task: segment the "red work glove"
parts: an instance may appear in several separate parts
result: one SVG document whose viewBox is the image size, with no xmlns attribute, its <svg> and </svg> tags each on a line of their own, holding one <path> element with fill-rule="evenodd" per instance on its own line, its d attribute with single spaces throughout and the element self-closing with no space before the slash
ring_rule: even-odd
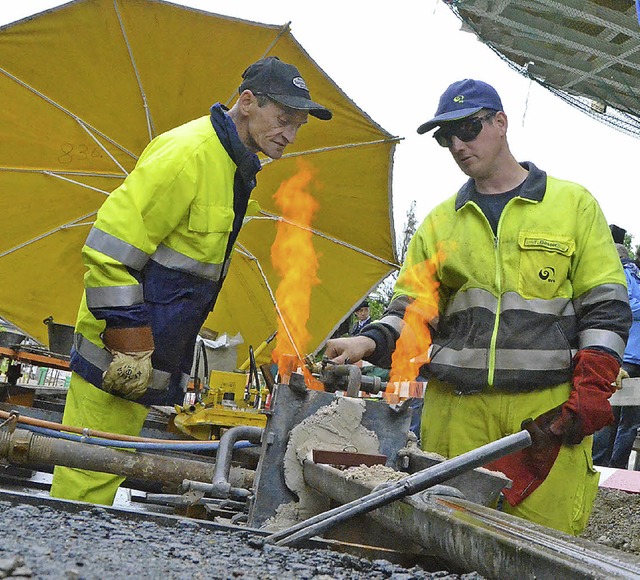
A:
<svg viewBox="0 0 640 580">
<path fill-rule="evenodd" d="M 504 496 L 510 504 L 515 506 L 529 495 L 545 480 L 554 464 L 563 443 L 572 445 L 580 443 L 584 437 L 613 422 L 614 418 L 608 399 L 616 389 L 616 378 L 620 369 L 620 365 L 615 357 L 602 351 L 587 349 L 578 352 L 574 359 L 573 387 L 569 399 L 562 405 L 544 413 L 534 420 L 528 419 L 522 422 L 522 428 L 528 430 L 532 438 L 532 446 L 494 461 L 486 466 L 490 469 L 500 471 L 512 480 L 512 488 L 503 490 Z"/>
<path fill-rule="evenodd" d="M 556 407 L 533 420 L 528 418 L 520 426 L 530 432 L 532 442 L 531 446 L 522 450 L 496 460 L 485 466 L 489 469 L 504 473 L 512 482 L 511 488 L 503 489 L 503 494 L 509 503 L 514 506 L 527 497 L 544 481 L 554 464 L 562 444 L 562 437 L 553 434 L 550 430 L 550 424 L 561 415 L 561 407 Z"/>
<path fill-rule="evenodd" d="M 613 423 L 614 419 L 609 399 L 616 390 L 616 380 L 621 366 L 615 357 L 605 352 L 589 349 L 579 350 L 574 359 L 573 386 L 569 399 L 562 405 L 561 415 L 550 424 L 550 432 L 562 437 L 564 442 L 570 444 L 578 444 L 585 436 L 590 435 L 602 428 Z"/>
</svg>

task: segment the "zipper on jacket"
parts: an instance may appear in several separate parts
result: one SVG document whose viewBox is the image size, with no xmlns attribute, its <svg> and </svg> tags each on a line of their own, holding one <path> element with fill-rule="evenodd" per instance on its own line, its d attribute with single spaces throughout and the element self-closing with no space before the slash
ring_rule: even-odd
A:
<svg viewBox="0 0 640 580">
<path fill-rule="evenodd" d="M 502 296 L 501 286 L 502 274 L 499 245 L 500 224 L 502 220 L 502 215 L 497 225 L 498 235 L 494 237 L 495 277 L 495 285 L 497 296 L 497 303 L 493 329 L 489 349 L 488 381 L 488 386 L 493 387 L 495 372 L 495 354 L 500 315 Z"/>
</svg>

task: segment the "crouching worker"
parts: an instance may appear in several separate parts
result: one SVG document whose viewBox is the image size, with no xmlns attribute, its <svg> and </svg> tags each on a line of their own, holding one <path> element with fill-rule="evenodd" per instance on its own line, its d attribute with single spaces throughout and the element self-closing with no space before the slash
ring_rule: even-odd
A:
<svg viewBox="0 0 640 580">
<path fill-rule="evenodd" d="M 608 398 L 613 393 L 631 322 L 624 274 L 605 219 L 595 199 L 580 185 L 551 177 L 530 162 L 518 163 L 507 146 L 507 118 L 497 91 L 485 82 L 467 79 L 452 84 L 442 95 L 435 117 L 418 128 L 420 134 L 436 129 L 435 141 L 447 150 L 469 179 L 458 192 L 433 210 L 414 234 L 389 307 L 381 319 L 365 327 L 358 337 L 329 340 L 325 354 L 337 363 L 364 358 L 377 366 L 387 366 L 403 328 L 411 328 L 403 316 L 418 298 L 410 274 L 421 264 L 430 261 L 438 311 L 428 320 L 431 341 L 430 360 L 419 372 L 428 379 L 421 425 L 422 449 L 451 458 L 526 428 L 532 433 L 533 446 L 491 463 L 490 468 L 504 472 L 513 482 L 513 488 L 504 490 L 504 511 L 522 518 L 575 535 L 584 531 L 597 491 L 599 477 L 591 462 L 592 433 L 614 420 Z"/>
<path fill-rule="evenodd" d="M 298 69 L 271 56 L 249 66 L 244 73 L 237 101 L 230 110 L 218 103 L 212 107 L 209 114 L 158 136 L 145 149 L 130 176 L 105 200 L 81 253 L 87 269 L 84 280 L 85 290 L 77 319 L 71 359 L 72 377 L 63 414 L 63 424 L 129 435 L 139 435 L 150 405 L 171 405 L 182 402 L 191 371 L 194 346 L 199 331 L 216 302 L 260 167 L 258 152 L 278 160 L 310 116 L 329 121 L 332 112 L 312 100 Z M 110 505 L 123 478 L 119 476 L 57 466 L 54 471 L 51 496 Z"/>
</svg>

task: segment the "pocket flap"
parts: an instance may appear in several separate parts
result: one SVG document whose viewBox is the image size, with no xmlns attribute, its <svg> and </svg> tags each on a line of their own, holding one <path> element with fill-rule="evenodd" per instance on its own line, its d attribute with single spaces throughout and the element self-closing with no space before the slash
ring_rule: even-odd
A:
<svg viewBox="0 0 640 580">
<path fill-rule="evenodd" d="M 222 233 L 231 232 L 233 224 L 234 213 L 231 208 L 224 206 L 197 204 L 193 203 L 190 208 L 188 226 L 191 231 L 206 233 L 213 233 L 215 232 Z"/>
<path fill-rule="evenodd" d="M 575 250 L 575 240 L 568 236 L 562 236 L 546 233 L 524 232 L 520 232 L 518 240 L 519 246 L 522 250 L 538 250 L 556 253 L 566 256 L 570 256 L 574 254 Z"/>
</svg>

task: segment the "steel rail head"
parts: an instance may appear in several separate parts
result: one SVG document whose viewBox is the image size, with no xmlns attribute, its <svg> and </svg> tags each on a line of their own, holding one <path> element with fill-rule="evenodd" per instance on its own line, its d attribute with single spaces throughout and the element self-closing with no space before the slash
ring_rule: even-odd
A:
<svg viewBox="0 0 640 580">
<path fill-rule="evenodd" d="M 429 468 L 413 474 L 399 481 L 372 492 L 364 497 L 312 517 L 289 528 L 274 533 L 267 537 L 264 541 L 281 546 L 292 546 L 321 533 L 325 532 L 334 526 L 349 519 L 354 516 L 364 514 L 394 501 L 417 493 L 467 471 L 484 465 L 494 460 L 525 448 L 531 445 L 531 436 L 525 429 L 512 435 L 507 436 Z"/>
</svg>

